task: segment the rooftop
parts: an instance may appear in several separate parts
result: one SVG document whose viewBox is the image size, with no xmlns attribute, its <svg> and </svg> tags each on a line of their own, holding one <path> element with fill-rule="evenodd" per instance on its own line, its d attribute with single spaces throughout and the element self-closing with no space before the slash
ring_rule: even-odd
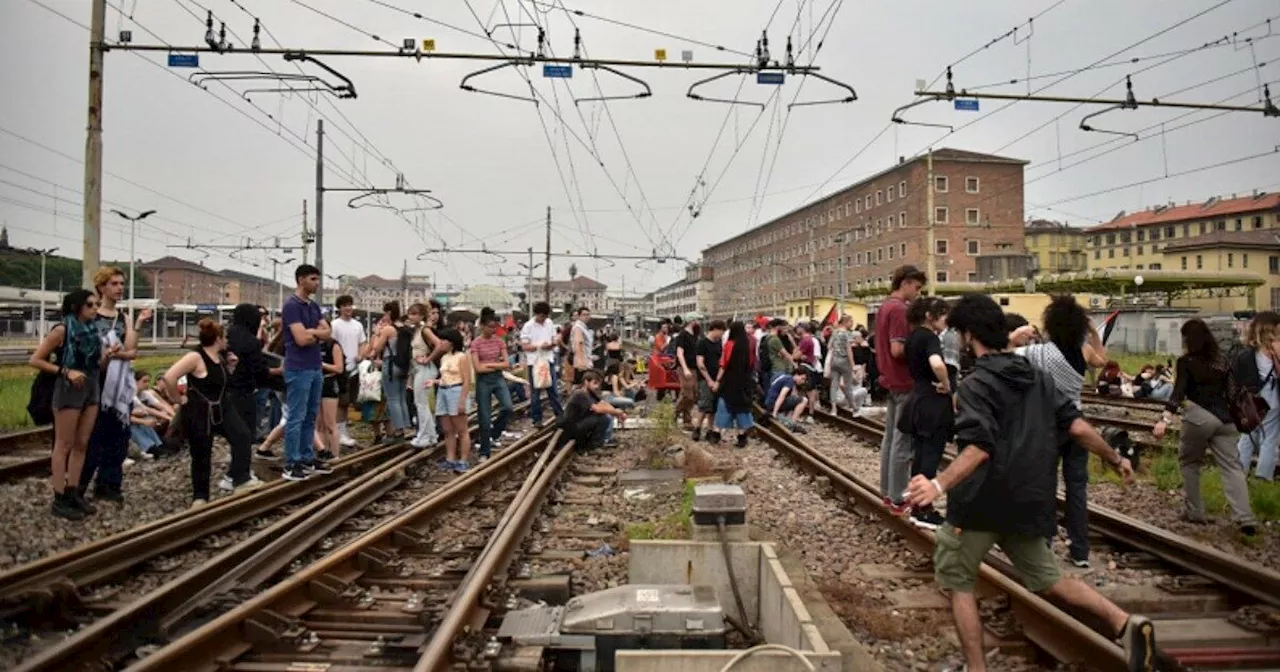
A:
<svg viewBox="0 0 1280 672">
<path fill-rule="evenodd" d="M 1163 251 L 1167 253 L 1179 251 L 1214 248 L 1241 248 L 1275 250 L 1280 250 L 1280 233 L 1273 229 L 1259 229 L 1244 231 L 1212 231 L 1208 233 L 1183 239 L 1178 239 L 1165 245 Z"/>
<path fill-rule="evenodd" d="M 703 249 L 704 254 L 771 226 L 800 212 L 831 200 L 840 198 L 847 192 L 915 163 L 925 161 L 928 155 L 924 154 L 908 159 L 900 159 L 899 163 L 811 202 L 807 203 L 744 232 Z M 934 162 L 999 163 L 1015 165 L 1027 165 L 1030 161 L 1001 156 L 951 148 L 941 148 L 932 152 Z"/>
<path fill-rule="evenodd" d="M 1189 203 L 1182 206 L 1172 205 L 1163 205 L 1132 214 L 1122 213 L 1110 222 L 1087 229 L 1090 233 L 1108 231 L 1159 224 L 1166 224 L 1220 218 L 1280 208 L 1280 194 L 1258 193 L 1246 196 L 1223 199 L 1215 196 L 1201 203 Z"/>
<path fill-rule="evenodd" d="M 555 280 L 550 282 L 550 286 L 553 291 L 557 290 L 564 291 L 601 291 L 607 289 L 607 285 L 599 282 L 587 276 L 579 275 L 570 280 Z"/>
</svg>

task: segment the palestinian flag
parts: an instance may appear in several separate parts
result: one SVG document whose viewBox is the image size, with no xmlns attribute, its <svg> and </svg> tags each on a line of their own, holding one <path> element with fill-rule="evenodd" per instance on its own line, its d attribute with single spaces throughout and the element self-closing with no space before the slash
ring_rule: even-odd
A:
<svg viewBox="0 0 1280 672">
<path fill-rule="evenodd" d="M 840 317 L 836 305 L 833 304 L 822 321 L 822 326 L 836 326 Z"/>
<path fill-rule="evenodd" d="M 1117 310 L 1112 313 L 1104 320 L 1101 332 L 1101 338 L 1104 346 L 1107 342 L 1117 322 L 1121 311 Z"/>
</svg>

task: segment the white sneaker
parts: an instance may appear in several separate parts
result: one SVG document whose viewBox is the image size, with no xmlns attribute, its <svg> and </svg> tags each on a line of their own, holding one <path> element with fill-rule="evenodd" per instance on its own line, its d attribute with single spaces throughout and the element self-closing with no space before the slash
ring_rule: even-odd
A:
<svg viewBox="0 0 1280 672">
<path fill-rule="evenodd" d="M 233 480 L 228 474 L 222 478 L 218 484 L 218 489 L 229 492 L 233 491 L 235 488 Z"/>
<path fill-rule="evenodd" d="M 246 481 L 237 486 L 234 487 L 234 491 L 237 492 L 249 491 L 264 486 L 265 482 L 261 480 L 255 475 L 251 474 L 250 478 Z"/>
<path fill-rule="evenodd" d="M 357 440 L 349 436 L 344 436 L 340 438 L 340 444 L 345 447 L 355 447 L 357 444 Z"/>
<path fill-rule="evenodd" d="M 134 459 L 130 458 L 126 458 L 122 464 L 122 468 L 127 468 L 131 466 L 136 463 Z"/>
<path fill-rule="evenodd" d="M 208 504 L 207 500 L 203 499 L 195 499 L 191 504 L 189 508 L 194 509 L 204 506 Z"/>
</svg>

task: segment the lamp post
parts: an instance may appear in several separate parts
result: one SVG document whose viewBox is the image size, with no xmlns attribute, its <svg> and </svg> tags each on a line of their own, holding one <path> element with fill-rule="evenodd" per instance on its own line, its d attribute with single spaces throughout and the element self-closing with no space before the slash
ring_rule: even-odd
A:
<svg viewBox="0 0 1280 672">
<path fill-rule="evenodd" d="M 278 280 L 278 270 L 280 265 L 291 263 L 295 261 L 294 256 L 284 260 L 279 260 L 273 257 L 268 257 L 268 259 L 273 265 L 273 281 L 277 287 L 277 304 L 276 308 L 277 312 L 282 311 L 283 303 L 283 287 Z"/>
<path fill-rule="evenodd" d="M 41 293 L 40 304 L 39 332 L 42 338 L 46 328 L 46 308 L 44 296 L 46 289 L 46 266 L 48 256 L 56 252 L 60 248 L 41 249 L 30 248 L 29 252 L 41 255 L 40 286 Z"/>
<path fill-rule="evenodd" d="M 144 211 L 135 216 L 131 216 L 119 210 L 112 209 L 112 212 L 131 222 L 130 254 L 129 269 L 129 289 L 128 298 L 130 306 L 130 313 L 134 310 L 135 289 L 134 284 L 135 283 L 136 247 L 136 230 L 138 222 L 156 213 L 156 210 L 150 210 Z"/>
</svg>

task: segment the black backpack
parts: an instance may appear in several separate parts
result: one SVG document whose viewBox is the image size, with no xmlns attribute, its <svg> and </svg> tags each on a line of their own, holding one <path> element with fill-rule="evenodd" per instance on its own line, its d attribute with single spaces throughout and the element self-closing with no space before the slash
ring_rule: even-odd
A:
<svg viewBox="0 0 1280 672">
<path fill-rule="evenodd" d="M 411 326 L 395 326 L 397 333 L 397 338 L 393 355 L 393 363 L 396 369 L 402 371 L 408 371 L 412 363 L 412 342 L 414 338 L 415 332 Z"/>
</svg>

